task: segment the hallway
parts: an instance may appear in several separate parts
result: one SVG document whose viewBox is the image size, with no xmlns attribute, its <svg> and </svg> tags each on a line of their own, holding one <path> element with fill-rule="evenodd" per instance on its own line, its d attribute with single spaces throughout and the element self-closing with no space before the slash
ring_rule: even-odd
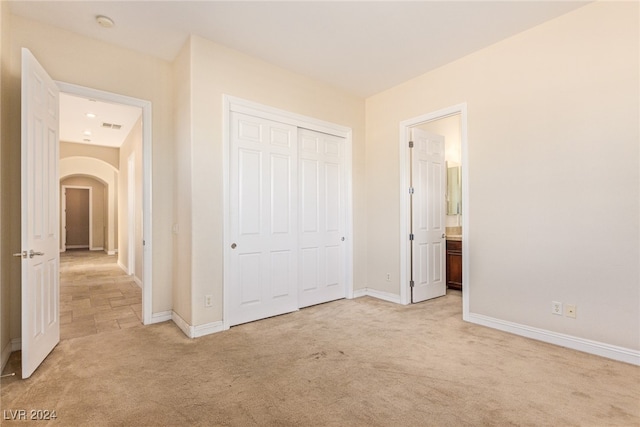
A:
<svg viewBox="0 0 640 427">
<path fill-rule="evenodd" d="M 101 252 L 92 252 L 85 250 L 71 250 L 60 254 L 60 308 L 61 340 L 65 340 L 115 330 L 142 326 L 141 288 L 117 264 L 117 258 Z"/>
</svg>

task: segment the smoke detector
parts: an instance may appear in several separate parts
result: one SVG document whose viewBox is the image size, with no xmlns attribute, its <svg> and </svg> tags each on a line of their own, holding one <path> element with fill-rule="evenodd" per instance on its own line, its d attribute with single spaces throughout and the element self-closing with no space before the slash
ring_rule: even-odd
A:
<svg viewBox="0 0 640 427">
<path fill-rule="evenodd" d="M 97 15 L 99 16 L 96 16 L 96 21 L 101 27 L 106 28 L 111 28 L 115 25 L 114 21 L 110 18 L 106 16 L 101 15 Z"/>
</svg>

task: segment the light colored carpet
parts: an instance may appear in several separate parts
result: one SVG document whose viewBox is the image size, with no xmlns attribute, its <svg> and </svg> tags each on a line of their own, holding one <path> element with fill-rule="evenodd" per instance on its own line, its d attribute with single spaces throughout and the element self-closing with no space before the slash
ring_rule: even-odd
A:
<svg viewBox="0 0 640 427">
<path fill-rule="evenodd" d="M 406 307 L 366 297 L 353 300 L 342 300 L 308 308 L 294 313 L 235 327 L 228 331 L 190 341 L 170 322 L 140 328 L 126 329 L 62 341 L 31 378 L 24 381 L 13 378 L 2 380 L 2 409 L 56 409 L 57 420 L 48 424 L 63 426 L 195 425 L 362 426 L 520 426 L 640 426 L 640 371 L 638 367 L 530 340 L 461 321 L 461 293 L 452 293 L 446 297 Z"/>
</svg>

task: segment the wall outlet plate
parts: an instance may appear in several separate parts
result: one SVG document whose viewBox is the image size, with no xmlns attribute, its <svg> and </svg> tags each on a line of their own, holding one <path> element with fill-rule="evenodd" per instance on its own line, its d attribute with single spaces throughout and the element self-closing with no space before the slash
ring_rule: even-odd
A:
<svg viewBox="0 0 640 427">
<path fill-rule="evenodd" d="M 206 295 L 205 298 L 205 307 L 212 307 L 213 303 L 213 295 Z"/>
<path fill-rule="evenodd" d="M 563 313 L 563 306 L 561 302 L 553 301 L 552 302 L 552 314 L 557 315 L 562 315 Z"/>
<path fill-rule="evenodd" d="M 572 304 L 566 304 L 564 308 L 564 313 L 565 317 L 574 318 L 576 318 L 576 305 Z"/>
</svg>

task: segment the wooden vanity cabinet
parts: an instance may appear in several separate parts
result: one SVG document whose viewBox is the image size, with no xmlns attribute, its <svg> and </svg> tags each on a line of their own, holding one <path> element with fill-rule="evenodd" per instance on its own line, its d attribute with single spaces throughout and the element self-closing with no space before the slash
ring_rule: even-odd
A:
<svg viewBox="0 0 640 427">
<path fill-rule="evenodd" d="M 446 245 L 446 273 L 447 287 L 453 289 L 462 290 L 462 241 L 447 240 Z"/>
</svg>

